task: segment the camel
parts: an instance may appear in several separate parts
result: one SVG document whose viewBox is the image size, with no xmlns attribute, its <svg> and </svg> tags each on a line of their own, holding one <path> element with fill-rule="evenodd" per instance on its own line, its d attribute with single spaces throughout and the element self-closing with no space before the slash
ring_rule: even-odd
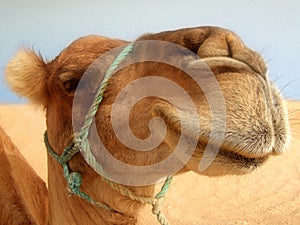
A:
<svg viewBox="0 0 300 225">
<path fill-rule="evenodd" d="M 25 224 L 46 224 L 47 214 L 48 207 L 47 190 L 45 183 L 35 172 L 24 158 L 8 136 L 0 126 L 0 176 L 1 180 L 0 185 L 0 217 L 1 219 L 0 224 L 6 225 Z"/>
<path fill-rule="evenodd" d="M 128 165 L 144 167 L 158 163 L 174 153 L 182 135 L 186 147 L 196 142 L 194 152 L 176 152 L 177 156 L 181 161 L 182 154 L 191 156 L 174 175 L 191 171 L 208 176 L 220 176 L 228 174 L 243 174 L 251 172 L 264 163 L 270 156 L 281 154 L 287 147 L 289 140 L 289 128 L 287 110 L 283 98 L 267 76 L 267 67 L 262 57 L 256 52 L 247 47 L 234 32 L 219 27 L 197 27 L 144 35 L 137 39 L 135 43 L 143 43 L 137 50 L 142 58 L 152 53 L 160 59 L 168 58 L 173 63 L 180 61 L 183 68 L 198 72 L 198 76 L 209 80 L 211 75 L 203 71 L 203 60 L 213 74 L 220 88 L 225 105 L 225 111 L 213 111 L 212 103 L 199 85 L 186 72 L 171 65 L 144 60 L 117 70 L 109 80 L 101 102 L 94 118 L 96 130 L 104 146 L 112 157 Z M 82 125 L 82 121 L 77 121 L 77 116 L 81 110 L 86 114 L 92 101 L 81 100 L 78 108 L 73 108 L 76 103 L 76 95 L 81 95 L 98 85 L 96 81 L 87 84 L 80 81 L 86 71 L 90 69 L 100 73 L 107 69 L 107 64 L 97 70 L 91 64 L 106 53 L 121 46 L 128 46 L 129 42 L 95 35 L 91 35 L 75 40 L 52 61 L 45 61 L 42 56 L 29 49 L 21 49 L 8 64 L 5 72 L 7 82 L 13 91 L 45 109 L 46 113 L 47 134 L 46 142 L 56 155 L 61 155 L 66 147 L 74 140 L 74 122 Z M 109 183 L 87 163 L 85 154 L 76 153 L 68 163 L 69 170 L 79 172 L 82 176 L 82 190 L 98 202 L 104 203 L 113 210 L 104 209 L 66 191 L 67 186 L 62 167 L 52 155 L 48 155 L 48 192 L 49 210 L 43 216 L 48 214 L 48 224 L 143 224 L 138 217 L 139 210 L 143 208 L 144 204 L 121 193 Z M 135 137 L 145 140 L 154 133 L 161 142 L 149 151 L 137 151 L 125 145 L 116 137 L 111 120 L 114 103 L 120 92 L 135 81 L 149 77 L 164 78 L 160 80 L 171 80 L 182 88 L 195 106 L 199 120 L 196 120 L 191 108 L 186 107 L 187 102 L 179 99 L 180 109 L 164 99 L 151 95 L 139 100 L 130 110 L 128 122 Z M 128 179 L 129 183 L 117 184 L 138 196 L 153 197 L 155 193 L 155 183 L 140 186 L 128 184 L 132 181 Z M 221 147 L 218 152 L 205 170 L 198 169 L 208 145 Z M 126 182 L 127 177 L 135 177 L 126 171 L 122 173 L 112 165 L 107 165 L 101 154 L 93 153 L 107 171 L 111 170 Z M 145 179 L 154 177 L 158 183 L 167 176 L 165 171 L 151 171 L 144 174 Z M 123 128 L 123 114 L 121 110 L 116 116 L 121 132 Z M 183 48 L 169 50 L 161 42 L 175 44 Z M 211 139 L 214 122 L 221 127 Z M 152 40 L 159 45 L 155 48 L 146 48 Z M 107 61 L 109 66 L 114 61 L 111 54 Z M 159 121 L 149 128 L 149 123 L 158 118 Z M 208 92 L 216 95 L 216 89 L 208 88 Z M 76 91 L 81 84 L 85 88 Z M 224 128 L 224 135 L 221 139 L 222 128 Z M 91 147 L 96 144 L 91 140 Z M 199 131 L 199 136 L 193 135 Z M 207 82 L 207 87 L 212 84 Z"/>
</svg>

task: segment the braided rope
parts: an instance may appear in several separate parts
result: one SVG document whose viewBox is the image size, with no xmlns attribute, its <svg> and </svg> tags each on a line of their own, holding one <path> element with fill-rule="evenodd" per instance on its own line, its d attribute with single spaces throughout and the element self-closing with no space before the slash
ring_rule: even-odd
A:
<svg viewBox="0 0 300 225">
<path fill-rule="evenodd" d="M 128 54 L 132 52 L 134 43 L 131 43 L 125 47 L 119 55 L 118 55 L 109 68 L 106 72 L 103 81 L 102 81 L 98 90 L 95 96 L 86 116 L 85 117 L 84 124 L 79 132 L 75 134 L 75 140 L 77 144 L 81 143 L 84 141 L 86 141 L 88 136 L 90 127 L 97 112 L 100 104 L 103 98 L 104 92 L 105 92 L 108 85 L 108 82 L 112 75 L 115 70 L 121 62 L 125 59 Z M 84 146 L 82 147 L 88 147 L 88 145 Z"/>
<path fill-rule="evenodd" d="M 69 145 L 65 148 L 63 152 L 60 156 L 55 153 L 49 143 L 47 133 L 46 131 L 44 134 L 44 140 L 48 153 L 58 162 L 62 165 L 65 178 L 67 182 L 68 187 L 71 194 L 74 194 L 86 200 L 92 204 L 110 211 L 116 211 L 108 205 L 104 203 L 97 202 L 94 200 L 88 195 L 80 190 L 80 187 L 82 183 L 82 178 L 80 174 L 76 172 L 70 172 L 70 170 L 67 163 L 75 154 L 79 152 L 78 148 L 74 147 L 73 143 Z"/>
<path fill-rule="evenodd" d="M 103 98 L 104 93 L 108 85 L 108 80 L 112 77 L 113 73 L 120 63 L 125 59 L 128 54 L 132 52 L 134 43 L 129 43 L 131 44 L 127 45 L 115 59 L 106 72 L 104 78 L 99 87 L 91 105 L 85 117 L 83 126 L 81 127 L 80 131 L 74 134 L 74 141 L 79 150 L 84 153 L 86 162 L 91 165 L 94 170 L 100 174 L 106 175 L 101 165 L 96 160 L 90 149 L 90 145 L 88 140 L 89 130 Z"/>
<path fill-rule="evenodd" d="M 152 205 L 152 213 L 156 216 L 158 221 L 163 225 L 169 225 L 169 223 L 167 217 L 163 214 L 161 206 L 165 195 L 170 186 L 172 179 L 172 177 L 167 177 L 160 191 L 160 192 L 157 193 L 155 197 L 148 197 L 140 196 L 125 187 L 115 183 L 104 177 L 102 179 L 107 183 L 115 190 L 122 194 L 124 196 L 128 197 L 133 200 L 138 201 L 144 204 L 147 204 Z"/>
<path fill-rule="evenodd" d="M 94 205 L 103 208 L 107 210 L 117 212 L 107 204 L 98 202 L 85 193 L 81 191 L 82 178 L 80 173 L 74 172 L 70 172 L 67 162 L 76 154 L 80 151 L 84 153 L 86 162 L 100 174 L 105 174 L 103 168 L 96 160 L 91 151 L 88 139 L 89 131 L 91 125 L 97 112 L 105 91 L 108 85 L 108 82 L 115 70 L 128 54 L 132 52 L 134 43 L 127 45 L 116 58 L 106 72 L 104 77 L 89 109 L 84 121 L 84 124 L 79 132 L 74 134 L 74 139 L 72 143 L 66 147 L 60 156 L 55 153 L 48 141 L 47 132 L 44 135 L 44 141 L 49 154 L 58 162 L 62 165 L 65 177 L 71 194 L 74 194 Z M 111 181 L 104 176 L 101 178 L 114 189 L 124 196 L 128 197 L 133 200 L 141 202 L 143 204 L 148 204 L 152 205 L 152 212 L 157 218 L 161 225 L 169 225 L 169 223 L 162 211 L 162 205 L 163 199 L 169 187 L 173 177 L 168 177 L 165 181 L 159 193 L 157 193 L 155 197 L 149 197 L 139 196 L 127 188 Z"/>
</svg>

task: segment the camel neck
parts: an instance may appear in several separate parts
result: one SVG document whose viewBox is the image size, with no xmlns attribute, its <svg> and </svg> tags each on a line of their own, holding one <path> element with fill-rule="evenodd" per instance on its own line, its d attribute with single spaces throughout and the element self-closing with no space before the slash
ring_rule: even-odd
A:
<svg viewBox="0 0 300 225">
<path fill-rule="evenodd" d="M 48 178 L 49 200 L 49 221 L 48 225 L 56 225 L 83 224 L 88 225 L 117 224 L 137 224 L 137 220 L 140 209 L 145 205 L 122 195 L 117 191 L 112 188 L 86 163 L 81 154 L 75 154 L 68 163 L 70 171 L 80 173 L 82 177 L 82 181 L 81 190 L 86 193 L 97 202 L 101 202 L 107 204 L 117 212 L 112 212 L 98 207 L 91 204 L 84 199 L 74 195 L 70 195 L 67 189 L 67 185 L 62 166 L 55 160 L 52 156 L 48 155 Z M 53 149 L 58 155 L 62 154 L 64 148 L 69 144 L 72 139 L 72 130 L 71 121 L 64 118 L 57 120 L 57 113 L 50 113 L 48 108 L 47 115 L 47 130 L 49 142 Z M 145 187 L 127 187 L 139 196 L 154 197 L 154 185 Z M 63 116 L 63 111 L 58 114 Z M 49 108 L 55 108 L 55 104 Z M 61 121 L 60 123 L 52 121 Z M 147 212 L 151 215 L 151 212 Z"/>
<path fill-rule="evenodd" d="M 75 171 L 80 171 L 83 175 L 83 181 L 82 190 L 96 200 L 104 203 L 112 207 L 117 212 L 112 212 L 95 206 L 75 195 L 70 195 L 67 189 L 67 185 L 63 173 L 61 165 L 49 155 L 48 158 L 48 171 L 49 199 L 49 207 L 50 211 L 49 216 L 49 225 L 54 225 L 59 224 L 63 225 L 68 224 L 84 224 L 88 225 L 105 224 L 136 224 L 139 211 L 143 206 L 140 202 L 131 200 L 114 190 L 102 180 L 100 176 L 93 171 L 84 161 L 81 155 L 77 154 L 71 161 L 70 164 L 71 169 Z M 154 190 L 154 187 L 149 187 L 129 188 L 133 191 L 144 196 L 153 196 Z"/>
</svg>

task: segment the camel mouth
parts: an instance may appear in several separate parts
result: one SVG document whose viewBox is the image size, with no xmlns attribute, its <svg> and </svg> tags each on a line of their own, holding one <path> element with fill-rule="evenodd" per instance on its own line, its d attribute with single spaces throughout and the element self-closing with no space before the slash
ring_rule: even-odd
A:
<svg viewBox="0 0 300 225">
<path fill-rule="evenodd" d="M 213 165 L 216 161 L 217 164 L 221 164 L 226 167 L 237 168 L 229 171 L 231 173 L 238 174 L 242 174 L 250 172 L 264 164 L 264 163 L 269 157 L 273 153 L 270 151 L 251 151 L 248 149 L 242 149 L 237 146 L 233 145 L 230 141 L 225 139 L 222 143 L 215 156 L 214 160 L 209 160 Z M 200 162 L 202 159 L 205 151 L 209 151 L 206 147 L 209 140 L 209 132 L 206 133 L 204 128 L 203 130 L 204 132 L 198 137 L 193 136 L 195 128 L 193 127 L 198 125 L 191 122 L 188 129 L 182 130 L 179 124 L 180 119 L 176 113 L 170 114 L 170 109 L 167 108 L 171 106 L 164 104 L 162 105 L 157 105 L 154 111 L 156 116 L 163 118 L 166 123 L 170 133 L 170 136 L 175 138 L 169 138 L 171 140 L 179 139 L 180 136 L 184 136 L 183 140 L 187 140 L 186 144 L 190 145 L 190 141 L 193 143 L 197 143 L 193 152 L 189 152 L 194 160 Z M 181 118 L 190 121 L 191 116 L 186 118 Z M 258 148 L 259 147 L 257 143 L 254 143 L 255 147 Z M 172 147 L 174 143 L 171 141 L 172 142 L 169 143 Z M 186 115 L 183 112 L 182 115 Z"/>
<path fill-rule="evenodd" d="M 167 141 L 170 146 L 174 147 L 174 141 L 181 135 L 185 136 L 187 140 L 192 140 L 198 143 L 190 161 L 191 166 L 186 166 L 194 171 L 198 171 L 197 165 L 205 159 L 206 155 L 205 151 L 207 143 L 211 140 L 210 137 L 216 138 L 216 142 L 210 144 L 216 144 L 217 141 L 223 142 L 212 160 L 208 159 L 212 165 L 207 166 L 208 171 L 220 170 L 220 174 L 246 174 L 263 165 L 270 156 L 280 154 L 286 150 L 288 144 L 289 130 L 288 114 L 283 97 L 269 78 L 263 63 L 256 63 L 257 59 L 252 63 L 245 60 L 225 57 L 208 57 L 199 59 L 187 60 L 184 64 L 185 68 L 197 71 L 201 71 L 204 62 L 216 74 L 218 83 L 220 85 L 225 102 L 226 110 L 213 114 L 208 99 L 203 100 L 201 93 L 194 100 L 200 102 L 198 110 L 198 114 L 201 121 L 197 121 L 191 112 L 183 106 L 177 109 L 168 103 L 161 101 L 157 103 L 153 109 L 154 115 L 161 118 L 165 121 L 170 133 Z M 222 127 L 223 118 L 224 112 L 226 115 L 226 127 Z M 189 125 L 182 129 L 180 121 L 183 121 Z M 213 129 L 212 121 L 217 121 L 217 128 Z M 195 135 L 199 130 L 200 126 L 200 131 L 199 136 Z"/>
</svg>

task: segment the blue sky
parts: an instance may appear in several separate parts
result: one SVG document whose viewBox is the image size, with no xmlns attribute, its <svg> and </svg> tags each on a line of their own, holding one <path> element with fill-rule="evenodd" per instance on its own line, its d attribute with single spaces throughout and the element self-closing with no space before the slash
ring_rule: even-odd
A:
<svg viewBox="0 0 300 225">
<path fill-rule="evenodd" d="M 300 100 L 300 1 L 294 0 L 277 1 L 267 0 L 240 1 L 236 0 L 216 1 L 160 0 L 143 1 L 125 0 L 91 0 L 87 1 L 79 0 L 53 0 L 49 1 L 37 0 L 1 0 L 0 7 L 0 103 L 18 103 L 24 101 L 9 91 L 4 82 L 3 73 L 6 63 L 21 46 L 29 46 L 41 52 L 44 57 L 50 60 L 55 56 L 74 39 L 90 34 L 96 34 L 128 40 L 133 40 L 144 33 L 204 25 L 214 25 L 232 29 L 244 40 L 247 45 L 261 53 L 268 63 L 271 78 L 283 91 L 284 97 Z"/>
</svg>

